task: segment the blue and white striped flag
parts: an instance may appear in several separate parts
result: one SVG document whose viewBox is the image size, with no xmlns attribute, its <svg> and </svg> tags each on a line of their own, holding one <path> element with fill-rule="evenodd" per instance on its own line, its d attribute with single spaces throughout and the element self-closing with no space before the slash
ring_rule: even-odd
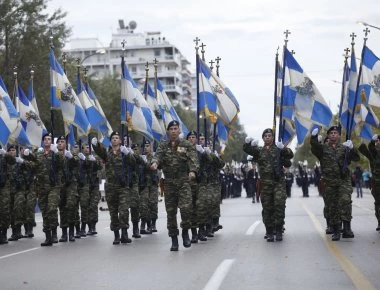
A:
<svg viewBox="0 0 380 290">
<path fill-rule="evenodd" d="M 146 95 L 146 100 L 149 106 L 154 113 L 159 123 L 162 130 L 162 132 L 166 132 L 166 130 L 161 112 L 156 98 L 152 88 L 151 87 L 148 82 L 148 84 L 145 86 L 144 87 L 144 95 Z"/>
<path fill-rule="evenodd" d="M 11 135 L 17 128 L 18 119 L 19 115 L 10 98 L 5 85 L 0 75 L 0 145 L 4 148 L 7 144 Z"/>
<path fill-rule="evenodd" d="M 164 134 L 161 128 L 157 119 L 139 90 L 136 83 L 131 76 L 126 65 L 124 63 L 124 76 L 122 77 L 121 90 L 121 121 L 127 123 L 130 130 L 135 131 L 142 133 L 145 137 L 152 141 L 153 139 L 160 140 Z"/>
<path fill-rule="evenodd" d="M 51 104 L 52 108 L 60 108 L 61 110 L 64 121 L 75 126 L 87 135 L 90 129 L 90 124 L 86 116 L 85 110 L 83 108 L 75 92 L 61 66 L 55 58 L 54 53 L 51 49 L 50 54 L 51 84 Z"/>
<path fill-rule="evenodd" d="M 380 107 L 380 60 L 368 47 L 364 46 L 362 54 L 362 70 L 360 79 L 359 88 L 358 94 L 361 94 L 362 99 L 363 103 L 377 107 Z"/>
<path fill-rule="evenodd" d="M 29 85 L 27 93 L 27 97 L 29 101 L 34 108 L 34 109 L 38 116 L 39 115 L 39 111 L 38 107 L 34 90 L 33 81 L 33 79 L 31 79 L 29 83 Z"/>
</svg>

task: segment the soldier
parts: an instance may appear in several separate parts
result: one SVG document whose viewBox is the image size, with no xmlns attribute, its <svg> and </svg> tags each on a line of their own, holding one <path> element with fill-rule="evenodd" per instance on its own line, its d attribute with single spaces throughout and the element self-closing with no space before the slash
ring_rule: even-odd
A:
<svg viewBox="0 0 380 290">
<path fill-rule="evenodd" d="M 302 163 L 303 162 L 299 161 L 298 169 L 299 168 L 300 181 L 303 194 L 303 197 L 309 197 L 309 183 L 307 167 L 307 162 L 306 160 Z"/>
<path fill-rule="evenodd" d="M 8 153 L 2 148 L 0 148 L 0 244 L 4 244 L 8 243 L 7 235 L 7 231 L 10 224 L 10 185 L 8 177 L 9 172 L 9 168 L 16 163 L 16 158 Z"/>
<path fill-rule="evenodd" d="M 182 221 L 181 221 L 183 244 L 186 248 L 191 246 L 191 243 L 188 231 L 191 227 L 192 197 L 189 181 L 195 179 L 198 171 L 198 165 L 196 152 L 192 144 L 185 140 L 179 138 L 180 131 L 178 122 L 174 120 L 168 124 L 167 129 L 168 141 L 162 141 L 159 145 L 155 155 L 151 162 L 151 169 L 155 171 L 159 165 L 162 169 L 165 176 L 165 204 L 167 215 L 167 223 L 168 233 L 172 240 L 171 251 L 178 251 L 178 243 L 177 208 L 180 208 Z"/>
<path fill-rule="evenodd" d="M 129 218 L 128 193 L 128 179 L 132 177 L 128 173 L 128 165 L 135 164 L 135 159 L 131 149 L 121 145 L 121 138 L 119 132 L 115 131 L 110 134 L 111 146 L 107 153 L 106 149 L 99 144 L 97 138 L 93 137 L 91 142 L 97 155 L 105 162 L 106 172 L 106 183 L 105 185 L 106 199 L 111 219 L 110 228 L 114 233 L 114 239 L 113 244 L 116 245 L 122 243 L 132 243 L 131 239 L 128 238 Z M 120 235 L 120 228 L 121 230 L 121 238 Z"/>
<path fill-rule="evenodd" d="M 343 238 L 353 238 L 354 234 L 351 229 L 352 209 L 352 202 L 351 198 L 352 192 L 351 179 L 348 168 L 349 163 L 352 161 L 358 162 L 360 159 L 358 152 L 354 147 L 350 139 L 341 144 L 340 141 L 340 131 L 338 126 L 332 126 L 327 130 L 328 143 L 324 144 L 318 143 L 318 128 L 313 129 L 310 141 L 313 154 L 321 161 L 322 176 L 324 183 L 324 191 L 327 201 L 327 206 L 329 221 L 333 229 L 332 241 L 336 241 L 340 240 L 340 233 L 341 223 L 343 220 Z"/>
<path fill-rule="evenodd" d="M 291 196 L 291 191 L 292 185 L 294 181 L 294 177 L 292 172 L 287 168 L 286 167 L 285 173 L 286 189 L 286 193 L 288 198 L 292 197 Z"/>
<path fill-rule="evenodd" d="M 369 161 L 373 178 L 372 177 L 372 181 L 371 192 L 374 198 L 375 216 L 378 222 L 376 229 L 376 231 L 380 231 L 380 135 L 375 134 L 372 139 L 368 145 L 368 148 L 363 142 L 359 147 L 359 152 L 366 156 Z"/>
<path fill-rule="evenodd" d="M 285 207 L 286 199 L 284 174 L 283 167 L 289 168 L 291 165 L 290 159 L 293 158 L 293 153 L 291 149 L 287 148 L 280 142 L 274 144 L 274 139 L 273 130 L 268 128 L 263 131 L 262 136 L 264 143 L 264 147 L 258 147 L 258 140 L 248 137 L 246 138 L 243 150 L 248 154 L 253 156 L 253 161 L 257 163 L 259 168 L 261 179 L 262 188 L 261 197 L 261 201 L 263 209 L 262 214 L 264 223 L 266 228 L 267 242 L 274 242 L 274 236 L 273 231 L 276 230 L 276 241 L 283 241 L 282 233 L 285 216 Z"/>
</svg>

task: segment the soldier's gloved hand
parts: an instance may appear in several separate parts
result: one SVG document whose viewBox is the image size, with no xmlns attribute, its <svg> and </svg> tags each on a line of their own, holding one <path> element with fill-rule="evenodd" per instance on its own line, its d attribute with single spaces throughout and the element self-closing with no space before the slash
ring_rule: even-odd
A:
<svg viewBox="0 0 380 290">
<path fill-rule="evenodd" d="M 322 137 L 323 136 L 319 135 L 318 135 L 317 139 L 318 137 L 318 142 L 322 142 Z"/>
<path fill-rule="evenodd" d="M 88 158 L 88 160 L 94 162 L 92 161 L 96 161 L 96 159 L 93 155 L 89 155 Z"/>
<path fill-rule="evenodd" d="M 152 163 L 150 168 L 153 170 L 157 170 L 158 164 L 155 162 Z"/>
<path fill-rule="evenodd" d="M 311 134 L 312 136 L 316 136 L 318 134 L 319 130 L 320 129 L 317 128 L 313 129 Z"/>
<path fill-rule="evenodd" d="M 253 156 L 249 155 L 247 157 L 247 161 L 249 161 L 253 160 Z"/>
<path fill-rule="evenodd" d="M 353 147 L 353 144 L 351 140 L 347 140 L 346 142 L 342 143 L 342 145 L 349 148 L 350 149 L 354 148 Z"/>
<path fill-rule="evenodd" d="M 283 143 L 280 141 L 278 142 L 276 142 L 276 146 L 280 149 L 283 149 L 285 147 Z"/>
<path fill-rule="evenodd" d="M 82 161 L 86 160 L 86 159 L 85 155 L 81 152 L 78 153 L 78 158 L 82 160 Z"/>
<path fill-rule="evenodd" d="M 56 144 L 51 144 L 50 150 L 54 152 L 54 153 L 58 153 L 58 149 Z"/>
<path fill-rule="evenodd" d="M 30 150 L 29 149 L 25 149 L 23 153 L 24 156 L 29 156 L 30 154 Z"/>
<path fill-rule="evenodd" d="M 20 157 L 16 157 L 16 162 L 20 164 L 21 164 L 25 161 Z"/>
<path fill-rule="evenodd" d="M 183 133 L 181 132 L 179 135 L 180 140 L 181 139 L 184 139 L 185 137 Z"/>
<path fill-rule="evenodd" d="M 251 145 L 251 146 L 255 147 L 258 146 L 258 142 L 260 141 L 253 139 L 252 138 Z"/>
<path fill-rule="evenodd" d="M 249 144 L 250 143 L 254 140 L 253 139 L 252 137 L 246 137 L 245 139 L 245 143 Z"/>
<path fill-rule="evenodd" d="M 0 155 L 5 155 L 6 153 L 6 152 L 2 147 L 0 150 Z"/>
<path fill-rule="evenodd" d="M 206 154 L 210 154 L 211 152 L 210 148 L 208 147 L 204 147 L 204 152 L 205 150 Z"/>
<path fill-rule="evenodd" d="M 40 147 L 39 147 L 37 151 L 39 153 L 44 153 L 44 148 Z"/>
<path fill-rule="evenodd" d="M 144 162 L 147 163 L 147 156 L 145 155 L 140 155 Z"/>
<path fill-rule="evenodd" d="M 98 139 L 95 137 L 94 136 L 91 140 L 91 144 L 94 146 L 97 146 L 98 142 Z"/>
<path fill-rule="evenodd" d="M 134 151 L 130 148 L 123 145 L 119 147 L 121 148 L 120 149 L 123 154 L 126 155 L 130 154 L 130 153 Z"/>
<path fill-rule="evenodd" d="M 378 140 L 378 134 L 374 134 L 372 137 L 373 142 L 374 141 Z"/>
<path fill-rule="evenodd" d="M 198 144 L 196 144 L 196 149 L 199 153 L 203 154 L 201 153 L 204 153 L 204 147 L 203 149 L 202 145 Z"/>
<path fill-rule="evenodd" d="M 194 172 L 189 172 L 189 180 L 195 180 L 196 176 Z"/>
<path fill-rule="evenodd" d="M 216 157 L 219 157 L 219 154 L 215 149 L 214 153 Z"/>
<path fill-rule="evenodd" d="M 71 159 L 73 156 L 71 152 L 69 150 L 65 150 L 65 154 L 64 152 L 65 157 L 68 157 L 66 158 Z"/>
</svg>

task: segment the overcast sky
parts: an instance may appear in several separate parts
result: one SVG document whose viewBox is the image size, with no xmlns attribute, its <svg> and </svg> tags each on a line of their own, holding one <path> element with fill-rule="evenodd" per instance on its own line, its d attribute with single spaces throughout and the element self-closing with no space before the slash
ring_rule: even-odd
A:
<svg viewBox="0 0 380 290">
<path fill-rule="evenodd" d="M 274 60 L 277 47 L 283 45 L 284 31 L 288 28 L 291 32 L 288 48 L 296 52 L 295 57 L 304 70 L 314 82 L 335 113 L 340 100 L 340 82 L 342 78 L 343 62 L 343 50 L 351 44 L 350 35 L 353 31 L 358 35 L 356 42 L 356 54 L 359 58 L 363 43 L 363 26 L 356 24 L 359 19 L 380 28 L 380 0 L 374 0 L 313 0 L 236 0 L 232 1 L 218 0 L 201 0 L 181 1 L 161 0 L 147 1 L 111 0 L 105 1 L 75 0 L 53 0 L 48 3 L 50 11 L 59 7 L 68 12 L 67 25 L 72 28 L 72 37 L 98 37 L 106 47 L 110 43 L 112 34 L 118 26 L 118 19 L 124 19 L 125 24 L 134 19 L 137 23 L 136 32 L 153 31 L 161 31 L 168 41 L 176 45 L 191 63 L 191 67 L 195 70 L 195 53 L 193 40 L 197 35 L 206 45 L 206 60 L 215 59 L 218 55 L 222 58 L 220 72 L 222 79 L 235 95 L 240 104 L 240 120 L 249 136 L 260 138 L 264 128 L 272 126 L 274 71 Z M 380 57 L 380 30 L 371 29 L 367 45 Z"/>
</svg>

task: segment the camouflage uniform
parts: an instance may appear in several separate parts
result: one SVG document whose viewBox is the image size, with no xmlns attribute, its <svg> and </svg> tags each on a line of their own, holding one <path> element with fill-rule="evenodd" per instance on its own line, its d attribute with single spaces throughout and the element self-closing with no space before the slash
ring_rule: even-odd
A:
<svg viewBox="0 0 380 290">
<path fill-rule="evenodd" d="M 165 204 L 167 215 L 167 227 L 169 236 L 176 236 L 179 234 L 177 222 L 177 208 L 180 208 L 181 216 L 181 225 L 182 229 L 186 230 L 190 229 L 191 225 L 192 200 L 188 174 L 191 172 L 197 173 L 198 169 L 198 164 L 196 152 L 194 146 L 186 140 L 177 139 L 173 145 L 173 147 L 170 141 L 164 141 L 160 142 L 155 155 L 152 160 L 152 163 L 156 162 L 162 169 L 165 176 Z"/>
<path fill-rule="evenodd" d="M 37 200 L 36 190 L 35 185 L 36 180 L 35 179 L 35 166 L 31 166 L 33 167 L 25 173 L 26 190 L 25 191 L 25 200 L 24 211 L 25 223 L 24 225 L 26 229 L 26 235 L 28 235 L 28 237 L 33 237 L 33 225 L 35 221 L 35 208 Z"/>
<path fill-rule="evenodd" d="M 321 160 L 322 172 L 322 177 L 324 181 L 325 190 L 324 191 L 327 201 L 328 214 L 335 233 L 340 229 L 341 222 L 350 222 L 352 218 L 352 202 L 351 197 L 352 193 L 352 189 L 349 171 L 347 167 L 351 161 L 359 161 L 360 159 L 358 152 L 355 148 L 350 150 L 338 142 L 335 147 L 330 144 L 320 144 L 317 139 L 317 136 L 311 136 L 310 143 L 313 149 L 313 153 Z M 347 156 L 347 166 L 345 166 L 345 156 Z"/>
<path fill-rule="evenodd" d="M 213 231 L 216 231 L 222 227 L 219 224 L 220 213 L 221 191 L 221 185 L 219 176 L 220 170 L 224 167 L 225 163 L 220 157 L 213 153 L 211 153 L 212 160 L 211 169 L 210 167 L 209 185 L 211 189 L 212 198 L 211 213 Z"/>
<path fill-rule="evenodd" d="M 286 147 L 282 149 L 277 148 L 275 144 L 272 144 L 268 147 L 253 146 L 250 144 L 245 143 L 243 149 L 246 153 L 253 156 L 253 162 L 257 162 L 261 178 L 262 187 L 261 196 L 261 200 L 263 209 L 262 214 L 264 223 L 268 234 L 272 235 L 274 227 L 276 229 L 276 233 L 282 232 L 285 216 L 286 198 L 285 181 L 283 167 L 290 167 L 291 163 L 289 159 L 293 158 L 293 154 L 292 150 Z"/>
<path fill-rule="evenodd" d="M 102 167 L 101 161 L 98 156 L 93 156 L 97 159 L 94 161 L 85 161 L 89 162 L 87 174 L 89 193 L 88 210 L 87 221 L 89 229 L 87 234 L 91 235 L 96 234 L 96 224 L 98 221 L 98 206 L 100 199 L 99 183 L 98 172 Z"/>
<path fill-rule="evenodd" d="M 140 218 L 140 206 L 139 183 L 139 166 L 145 165 L 144 161 L 139 154 L 133 152 L 133 158 L 136 162 L 130 163 L 127 167 L 127 176 L 129 181 L 128 185 L 128 189 L 127 202 L 129 206 L 131 214 L 131 219 L 133 226 L 133 237 L 140 238 L 139 230 L 138 225 Z"/>
</svg>

